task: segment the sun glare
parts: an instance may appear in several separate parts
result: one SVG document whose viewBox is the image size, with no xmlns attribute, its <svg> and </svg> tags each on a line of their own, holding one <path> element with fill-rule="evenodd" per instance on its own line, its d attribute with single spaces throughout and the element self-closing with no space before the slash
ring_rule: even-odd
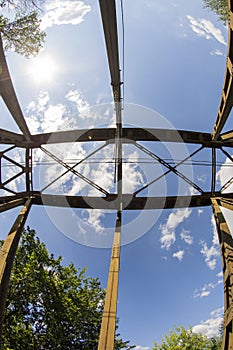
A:
<svg viewBox="0 0 233 350">
<path fill-rule="evenodd" d="M 47 82 L 51 81 L 55 78 L 55 74 L 57 69 L 56 65 L 54 61 L 51 57 L 47 56 L 43 56 L 41 57 L 36 57 L 30 64 L 29 70 L 30 74 L 35 81 L 39 83 L 42 82 Z"/>
</svg>

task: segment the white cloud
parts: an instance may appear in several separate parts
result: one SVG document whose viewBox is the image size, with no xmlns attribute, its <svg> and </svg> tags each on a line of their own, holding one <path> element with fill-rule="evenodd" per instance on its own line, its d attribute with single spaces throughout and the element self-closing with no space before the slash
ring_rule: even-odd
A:
<svg viewBox="0 0 233 350">
<path fill-rule="evenodd" d="M 216 284 L 210 283 L 206 284 L 202 287 L 203 288 L 197 289 L 194 291 L 194 298 L 199 298 L 197 297 L 201 298 L 209 296 L 209 294 L 212 292 L 210 291 L 216 287 Z"/>
<path fill-rule="evenodd" d="M 175 231 L 178 225 L 180 224 L 191 215 L 191 211 L 188 207 L 184 209 L 177 209 L 175 210 L 169 215 L 166 223 L 160 226 L 160 229 L 162 233 L 160 240 L 161 244 L 161 247 L 166 249 L 168 250 L 171 246 L 171 245 L 175 243 L 176 239 Z"/>
<path fill-rule="evenodd" d="M 196 19 L 190 15 L 186 15 L 187 19 L 188 19 L 190 28 L 199 36 L 203 37 L 208 40 L 213 39 L 217 40 L 220 44 L 227 45 L 227 44 L 222 33 L 220 29 L 216 28 L 212 22 L 208 20 L 204 19 Z"/>
<path fill-rule="evenodd" d="M 181 239 L 185 241 L 185 243 L 189 244 L 187 245 L 192 245 L 193 243 L 193 238 L 190 234 L 190 231 L 182 229 L 182 231 L 180 235 Z"/>
<path fill-rule="evenodd" d="M 180 250 L 181 251 L 177 251 L 176 253 L 173 253 L 172 257 L 173 255 L 173 257 L 178 259 L 180 261 L 184 260 L 183 259 L 184 254 L 184 250 Z"/>
<path fill-rule="evenodd" d="M 198 181 L 204 184 L 205 182 L 206 184 L 206 175 L 199 175 L 197 179 L 198 179 Z"/>
<path fill-rule="evenodd" d="M 68 24 L 75 25 L 79 24 L 83 21 L 85 16 L 91 9 L 90 5 L 86 5 L 83 1 L 73 0 L 62 1 L 60 0 L 56 0 L 48 3 L 45 7 L 45 14 L 42 18 L 41 26 L 43 30 L 44 29 L 51 27 L 55 25 L 61 25 Z"/>
<path fill-rule="evenodd" d="M 220 255 L 218 235 L 216 227 L 214 215 L 211 215 L 211 223 L 213 230 L 213 235 L 212 244 L 209 248 L 206 242 L 202 241 L 200 243 L 202 247 L 200 252 L 204 255 L 205 261 L 207 265 L 211 270 L 215 269 L 217 260 L 215 259 Z"/>
<path fill-rule="evenodd" d="M 221 271 L 217 274 L 216 275 L 218 279 L 217 284 L 222 284 L 223 282 L 223 272 Z"/>
<path fill-rule="evenodd" d="M 217 49 L 214 50 L 209 53 L 212 55 L 218 56 L 222 56 L 225 54 L 223 52 Z"/>
<path fill-rule="evenodd" d="M 223 308 L 219 308 L 211 312 L 210 317 L 210 318 L 205 321 L 202 321 L 201 323 L 194 326 L 193 327 L 193 332 L 196 333 L 201 333 L 205 335 L 209 338 L 216 336 L 219 334 L 219 328 L 223 321 Z"/>
<path fill-rule="evenodd" d="M 146 347 L 138 345 L 133 349 L 138 350 L 150 350 L 150 347 L 146 346 Z"/>
<path fill-rule="evenodd" d="M 123 181 L 122 185 L 123 193 L 131 193 L 135 191 L 138 187 L 138 186 L 142 186 L 144 182 L 143 179 L 142 175 L 140 171 L 137 167 L 137 163 L 139 155 L 137 151 L 135 151 L 127 155 L 127 160 L 132 159 L 134 159 L 135 164 L 131 163 L 127 163 L 123 164 Z"/>
<path fill-rule="evenodd" d="M 207 242 L 201 242 L 202 247 L 201 252 L 204 256 L 205 257 L 205 261 L 207 265 L 211 270 L 215 269 L 216 265 L 216 256 L 218 256 L 220 255 L 218 247 L 217 247 L 214 245 L 213 245 L 209 248 L 206 243 Z"/>
<path fill-rule="evenodd" d="M 102 224 L 101 223 L 101 219 L 104 215 L 104 211 L 95 209 L 96 210 L 89 209 L 91 210 L 87 209 L 86 208 L 85 213 L 87 213 L 87 217 L 85 220 L 86 223 L 92 227 L 95 228 L 96 232 L 100 234 L 104 232 L 104 228 Z"/>
<path fill-rule="evenodd" d="M 211 223 L 213 230 L 213 237 L 212 241 L 213 245 L 219 246 L 219 242 L 217 229 L 214 215 L 212 213 L 211 219 Z"/>
<path fill-rule="evenodd" d="M 50 132 L 59 130 L 63 130 L 66 125 L 69 121 L 67 116 L 68 112 L 66 106 L 62 104 L 54 104 L 50 103 L 50 98 L 47 92 L 43 90 L 36 101 L 32 101 L 27 105 L 26 110 L 26 120 L 29 128 L 32 134 L 37 133 Z"/>
</svg>

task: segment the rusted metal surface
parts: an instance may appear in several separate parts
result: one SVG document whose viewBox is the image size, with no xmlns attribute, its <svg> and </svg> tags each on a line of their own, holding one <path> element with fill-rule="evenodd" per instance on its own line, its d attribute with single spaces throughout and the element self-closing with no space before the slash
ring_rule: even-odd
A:
<svg viewBox="0 0 233 350">
<path fill-rule="evenodd" d="M 216 149 L 214 148 L 212 148 L 212 175 L 211 188 L 211 192 L 215 193 L 216 181 Z"/>
<path fill-rule="evenodd" d="M 212 207 L 216 223 L 219 241 L 222 258 L 223 276 L 224 288 L 224 325 L 223 338 L 222 349 L 227 350 L 231 350 L 233 347 L 233 241 L 232 236 L 223 214 L 220 207 L 224 201 L 220 198 L 212 198 Z M 227 208 L 233 210 L 232 199 L 231 200 L 231 204 Z"/>
<path fill-rule="evenodd" d="M 104 308 L 101 327 L 100 336 L 98 346 L 98 350 L 114 350 L 114 343 L 116 323 L 117 311 L 118 282 L 119 280 L 120 254 L 120 246 L 121 224 L 121 215 L 122 214 L 118 213 L 116 221 L 116 225 L 113 244 L 109 271 L 107 287 Z"/>
<path fill-rule="evenodd" d="M 191 131 L 166 129 L 144 128 L 122 128 L 122 142 L 125 143 L 132 141 L 143 141 L 166 142 L 182 143 L 203 145 L 205 147 L 214 148 L 229 147 L 233 147 L 233 141 L 225 140 L 213 141 L 210 133 L 197 132 Z M 114 142 L 116 132 L 116 128 L 99 128 L 97 129 L 90 129 L 76 130 L 62 131 L 42 134 L 32 135 L 32 142 L 30 147 L 37 148 L 45 144 L 77 142 L 109 141 Z M 22 142 L 22 147 L 24 146 Z"/>
<path fill-rule="evenodd" d="M 224 126 L 231 111 L 233 104 L 233 78 L 232 80 L 233 74 L 233 47 L 232 43 L 233 39 L 233 7 L 232 0 L 228 0 L 229 17 L 228 30 L 228 50 L 226 66 L 226 70 L 224 83 L 222 91 L 222 95 L 220 100 L 220 104 L 217 115 L 215 124 L 213 129 L 212 136 L 213 140 L 217 140 L 221 138 L 220 134 Z"/>
<path fill-rule="evenodd" d="M 0 144 L 12 144 L 18 147 L 27 148 L 38 148 L 46 144 L 64 143 L 83 142 L 90 142 L 101 141 L 114 142 L 116 133 L 116 128 L 99 128 L 97 129 L 82 129 L 63 131 L 32 135 L 30 141 L 25 141 L 24 136 L 20 134 L 14 133 L 6 130 L 0 129 Z M 217 141 L 213 140 L 210 133 L 197 132 L 185 130 L 157 129 L 153 128 L 122 128 L 122 143 L 128 143 L 131 141 L 146 141 L 161 142 L 178 143 L 197 144 L 209 148 L 233 147 L 233 141 L 232 132 L 224 134 Z"/>
<path fill-rule="evenodd" d="M 3 212 L 17 207 L 20 206 L 24 205 L 24 204 L 26 200 L 24 197 L 22 198 L 15 199 L 4 203 L 1 203 L 0 206 L 0 212 Z"/>
<path fill-rule="evenodd" d="M 107 53 L 109 69 L 110 70 L 111 82 L 113 93 L 114 103 L 121 103 L 121 88 L 120 67 L 119 62 L 118 41 L 117 22 L 116 13 L 116 9 L 115 0 L 99 0 L 100 9 L 104 32 Z"/>
<path fill-rule="evenodd" d="M 211 205 L 211 197 L 215 196 L 219 197 L 220 193 L 205 192 L 204 194 L 188 196 L 178 196 L 150 197 L 135 197 L 130 194 L 122 194 L 122 206 L 123 210 L 140 210 L 163 209 L 209 206 Z M 33 192 L 33 204 L 37 205 L 41 205 L 59 207 L 67 206 L 73 208 L 103 209 L 106 210 L 116 210 L 119 206 L 120 200 L 116 194 L 111 194 L 105 197 L 75 196 L 54 195 L 46 194 L 41 195 L 39 192 Z M 220 194 L 224 198 L 233 198 L 233 193 Z"/>
</svg>

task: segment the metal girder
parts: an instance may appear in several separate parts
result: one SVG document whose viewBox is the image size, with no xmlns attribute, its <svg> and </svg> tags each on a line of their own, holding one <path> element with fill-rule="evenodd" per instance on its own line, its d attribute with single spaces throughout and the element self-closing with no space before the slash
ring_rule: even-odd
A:
<svg viewBox="0 0 233 350">
<path fill-rule="evenodd" d="M 229 193 L 221 194 L 218 192 L 214 193 L 210 192 L 206 192 L 201 195 L 185 196 L 153 197 L 135 197 L 131 194 L 122 194 L 122 206 L 123 210 L 141 210 L 160 209 L 183 208 L 188 207 L 211 206 L 211 197 L 219 197 L 219 194 L 223 198 L 233 198 L 233 193 Z M 59 207 L 84 208 L 91 209 L 118 210 L 120 201 L 119 197 L 115 194 L 109 194 L 108 196 L 104 197 L 76 196 L 72 196 L 44 194 L 43 195 L 36 191 L 31 193 L 33 197 L 32 203 L 36 205 L 41 205 Z"/>
<path fill-rule="evenodd" d="M 218 111 L 216 120 L 212 134 L 213 140 L 218 140 L 221 132 L 224 126 L 231 111 L 233 104 L 233 63 L 233 47 L 232 43 L 233 37 L 233 25 L 232 0 L 228 0 L 229 15 L 228 30 L 228 50 L 226 68 L 225 78 L 220 101 L 220 105 Z"/>
<path fill-rule="evenodd" d="M 23 135 L 19 134 L 9 131 L 2 129 L 0 129 L 0 144 L 6 144 L 21 145 L 19 144 L 26 145 L 27 143 Z"/>
<path fill-rule="evenodd" d="M 17 207 L 25 204 L 26 199 L 24 198 L 17 198 L 19 199 L 15 199 L 5 203 L 0 204 L 0 212 L 3 212 Z"/>
<path fill-rule="evenodd" d="M 219 140 L 223 141 L 223 142 L 227 141 L 232 142 L 233 138 L 233 130 L 229 131 L 225 133 L 223 133 L 219 136 Z"/>
<path fill-rule="evenodd" d="M 216 180 L 216 150 L 214 147 L 212 150 L 212 175 L 211 188 L 211 192 L 215 192 Z"/>
<path fill-rule="evenodd" d="M 121 224 L 121 213 L 118 213 L 116 221 L 116 225 L 113 243 L 112 250 L 109 272 L 108 279 L 105 302 L 102 319 L 101 328 L 98 346 L 98 350 L 114 350 L 115 331 L 116 325 L 117 307 L 118 285 L 119 276 L 120 258 L 120 246 Z"/>
<path fill-rule="evenodd" d="M 230 231 L 220 207 L 222 202 L 222 198 L 211 198 L 213 211 L 216 223 L 220 246 L 220 249 L 222 257 L 223 276 L 224 284 L 224 326 L 222 348 L 224 350 L 231 350 L 233 347 L 233 240 Z M 233 209 L 232 204 L 230 209 Z"/>
<path fill-rule="evenodd" d="M 27 141 L 30 141 L 31 137 L 30 133 L 24 118 L 13 86 L 9 72 L 4 52 L 3 47 L 2 39 L 0 34 L 0 89 L 0 93 L 2 97 L 12 116 L 16 122 L 19 128 L 23 133 L 24 136 Z"/>
<path fill-rule="evenodd" d="M 114 102 L 119 104 L 121 101 L 121 90 L 120 69 L 119 62 L 118 41 L 117 24 L 116 13 L 115 0 L 99 0 L 101 14 L 104 32 L 108 61 L 110 71 L 111 79 L 111 83 L 113 92 Z"/>
<path fill-rule="evenodd" d="M 210 133 L 207 133 L 181 130 L 146 128 L 145 129 L 139 128 L 122 128 L 122 142 L 124 143 L 132 141 L 142 141 L 165 142 L 183 143 L 194 144 L 199 144 L 209 148 L 233 147 L 233 140 L 229 142 L 229 140 L 213 141 Z M 34 148 L 38 148 L 42 145 L 47 144 L 82 142 L 104 141 L 115 142 L 116 128 L 100 128 L 98 129 L 90 129 L 76 130 L 62 131 L 42 134 L 32 135 L 32 142 L 30 147 Z M 23 143 L 21 147 L 24 147 Z"/>
<path fill-rule="evenodd" d="M 32 200 L 30 197 L 26 202 L 11 229 L 0 251 L 0 342 L 1 340 L 2 328 L 5 310 L 5 307 L 8 289 L 9 281 L 14 260 L 16 252 L 21 235 L 23 229 L 32 204 Z"/>
<path fill-rule="evenodd" d="M 26 191 L 28 192 L 32 190 L 33 190 L 33 186 L 32 171 L 32 149 L 28 149 L 28 147 L 25 152 L 25 175 Z"/>
<path fill-rule="evenodd" d="M 221 206 L 227 209 L 232 210 L 233 210 L 233 197 L 231 198 L 226 198 L 220 197 L 219 196 L 218 201 L 220 205 Z"/>
</svg>

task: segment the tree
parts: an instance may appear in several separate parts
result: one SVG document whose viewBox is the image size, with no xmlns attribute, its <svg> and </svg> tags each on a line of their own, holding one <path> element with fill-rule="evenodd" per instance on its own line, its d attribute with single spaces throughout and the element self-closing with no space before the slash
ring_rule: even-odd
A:
<svg viewBox="0 0 233 350">
<path fill-rule="evenodd" d="M 63 266 L 61 256 L 57 258 L 49 254 L 45 246 L 36 236 L 35 231 L 28 228 L 23 233 L 17 252 L 11 276 L 2 336 L 3 350 L 14 350 L 17 343 L 17 349 L 37 350 L 44 349 L 56 349 L 69 350 L 78 349 L 93 350 L 97 349 L 105 292 L 101 287 L 98 278 L 85 277 L 85 269 L 77 270 L 72 263 L 67 266 Z M 115 349 L 132 349 L 128 342 L 124 342 L 118 335 Z"/>
<path fill-rule="evenodd" d="M 25 55 L 27 57 L 35 55 L 39 52 L 44 42 L 46 33 L 40 29 L 40 25 L 41 21 L 38 13 L 39 9 L 39 5 L 41 5 L 44 0 L 23 0 L 19 1 L 9 0 L 0 0 L 0 7 L 4 9 L 7 7 L 10 14 L 13 20 L 3 15 L 0 15 L 0 33 L 3 39 L 5 49 L 12 49 L 18 53 Z"/>
<path fill-rule="evenodd" d="M 160 345 L 155 342 L 154 345 L 153 350 L 194 350 L 192 349 L 201 350 L 221 350 L 221 337 L 214 337 L 209 339 L 204 335 L 200 333 L 193 333 L 191 326 L 187 331 L 182 325 L 179 327 L 175 326 L 174 330 L 170 330 L 169 334 L 164 336 Z"/>
<path fill-rule="evenodd" d="M 40 21 L 38 18 L 38 14 L 34 11 L 29 14 L 25 15 L 17 14 L 14 20 L 10 21 L 8 18 L 1 15 L 0 18 L 0 32 L 2 35 L 5 50 L 12 49 L 16 52 L 24 55 L 27 57 L 35 55 L 39 52 L 45 39 L 45 32 L 41 31 L 40 26 Z"/>
<path fill-rule="evenodd" d="M 0 0 L 0 7 L 4 8 L 5 7 L 13 7 L 17 9 L 22 11 L 29 10 L 34 9 L 32 10 L 39 9 L 40 9 L 42 4 L 44 3 L 44 0 L 19 0 L 21 1 L 13 0 Z"/>
<path fill-rule="evenodd" d="M 204 0 L 204 7 L 209 9 L 218 15 L 219 19 L 225 24 L 227 23 L 228 17 L 228 0 Z"/>
</svg>

